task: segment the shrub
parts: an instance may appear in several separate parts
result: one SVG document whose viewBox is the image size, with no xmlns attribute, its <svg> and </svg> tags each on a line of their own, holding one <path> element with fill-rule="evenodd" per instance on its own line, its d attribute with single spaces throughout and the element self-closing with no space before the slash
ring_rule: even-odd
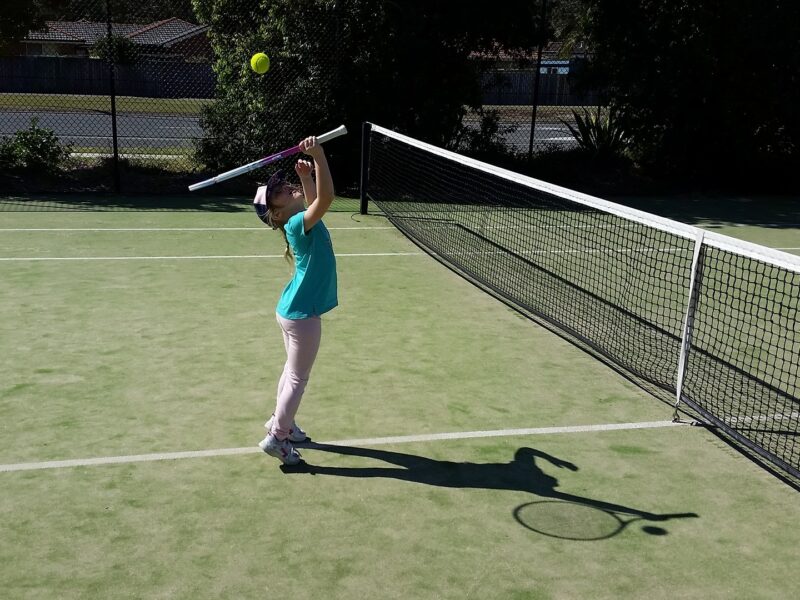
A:
<svg viewBox="0 0 800 600">
<path fill-rule="evenodd" d="M 18 164 L 17 155 L 13 141 L 13 138 L 3 137 L 5 138 L 0 139 L 0 169 L 5 170 L 13 169 L 19 166 Z"/>
<path fill-rule="evenodd" d="M 35 171 L 51 173 L 59 170 L 63 164 L 70 156 L 72 148 L 70 144 L 62 144 L 52 130 L 39 127 L 37 118 L 32 118 L 29 128 L 16 132 L 13 137 L 4 139 L 0 144 L 0 166 L 7 169 L 23 168 Z"/>
<path fill-rule="evenodd" d="M 128 38 L 123 36 L 113 35 L 110 37 L 106 36 L 99 39 L 94 46 L 91 53 L 98 58 L 120 65 L 135 63 L 137 56 L 137 48 L 134 42 Z"/>
<path fill-rule="evenodd" d="M 584 108 L 582 116 L 576 111 L 572 111 L 575 122 L 574 126 L 565 120 L 561 120 L 568 128 L 582 150 L 597 158 L 604 159 L 612 159 L 622 156 L 627 146 L 627 136 L 619 118 L 619 113 L 613 108 L 604 109 L 598 106 L 593 113 Z"/>
<path fill-rule="evenodd" d="M 495 158 L 514 154 L 508 150 L 504 141 L 504 136 L 512 133 L 517 129 L 516 125 L 506 126 L 502 125 L 497 111 L 480 108 L 474 110 L 478 120 L 472 127 L 466 126 L 462 127 L 459 132 L 449 146 L 456 152 L 462 152 L 475 157 L 488 157 Z"/>
</svg>

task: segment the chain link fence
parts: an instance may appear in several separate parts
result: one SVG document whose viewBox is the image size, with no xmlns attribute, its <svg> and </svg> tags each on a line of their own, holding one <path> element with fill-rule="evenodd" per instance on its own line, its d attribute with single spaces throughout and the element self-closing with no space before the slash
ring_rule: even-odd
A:
<svg viewBox="0 0 800 600">
<path fill-rule="evenodd" d="M 574 76 L 582 67 L 587 58 L 585 54 L 574 55 L 564 55 L 560 43 L 550 43 L 539 52 L 525 56 L 513 56 L 500 54 L 485 62 L 482 74 L 483 101 L 482 112 L 493 111 L 497 116 L 498 135 L 507 149 L 519 155 L 530 157 L 535 153 L 557 151 L 577 147 L 577 142 L 571 133 L 568 125 L 575 125 L 575 113 L 581 115 L 599 104 L 598 95 L 593 92 L 581 92 L 574 84 Z M 474 121 L 476 117 L 474 113 L 468 117 Z"/>
<path fill-rule="evenodd" d="M 206 34 L 208 27 L 195 21 L 191 0 L 147 1 L 122 3 L 111 0 L 72 0 L 44 15 L 44 24 L 10 46 L 0 61 L 0 134 L 7 139 L 20 131 L 41 129 L 52 132 L 68 153 L 58 177 L 26 177 L 24 173 L 7 183 L 30 190 L 123 190 L 137 187 L 133 181 L 136 174 L 189 173 L 197 167 L 193 159 L 193 142 L 203 134 L 199 122 L 204 107 L 214 100 L 214 81 L 211 50 Z"/>
<path fill-rule="evenodd" d="M 252 13 L 250 19 L 234 18 L 210 0 L 68 0 L 43 16 L 45 22 L 8 46 L 0 62 L 0 191 L 22 193 L 77 191 L 111 191 L 131 193 L 183 193 L 188 183 L 294 144 L 300 136 L 331 128 L 312 107 L 335 104 L 337 89 L 346 84 L 336 79 L 344 59 L 337 45 L 344 21 L 335 3 L 309 2 L 292 7 L 304 31 L 305 44 L 279 39 L 262 26 L 270 4 L 259 0 L 237 2 Z M 556 44 L 524 57 L 474 57 L 482 62 L 483 107 L 478 111 L 468 110 L 463 125 L 476 129 L 488 113 L 494 124 L 493 137 L 507 150 L 520 155 L 575 146 L 567 125 L 574 109 L 595 104 L 593 95 L 580 95 L 571 90 L 571 74 L 581 62 L 579 57 L 562 57 Z M 273 62 L 270 71 L 260 78 L 249 71 L 249 56 L 266 50 Z M 37 157 L 19 145 L 36 145 L 56 148 Z M 35 168 L 12 164 L 15 150 L 26 155 Z M 242 189 L 245 182 L 234 182 L 214 190 L 217 194 Z"/>
</svg>

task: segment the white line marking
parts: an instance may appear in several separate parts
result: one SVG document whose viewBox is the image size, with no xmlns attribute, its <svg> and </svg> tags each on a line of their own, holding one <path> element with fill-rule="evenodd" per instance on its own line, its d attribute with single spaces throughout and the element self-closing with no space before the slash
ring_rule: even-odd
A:
<svg viewBox="0 0 800 600">
<path fill-rule="evenodd" d="M 786 414 L 779 413 L 768 415 L 744 416 L 745 417 L 737 416 L 723 415 L 719 418 L 724 422 L 731 425 L 748 424 L 755 422 L 788 421 L 800 419 L 800 412 L 791 412 Z"/>
<path fill-rule="evenodd" d="M 0 257 L 0 261 L 11 262 L 34 261 L 86 261 L 109 260 L 205 260 L 228 259 L 250 259 L 259 258 L 266 259 L 283 258 L 283 255 L 200 255 L 196 256 L 121 256 L 99 257 Z M 585 254 L 589 255 L 598 254 L 628 254 L 639 253 L 643 254 L 654 253 L 680 253 L 691 252 L 691 249 L 671 248 L 635 248 L 631 249 L 607 250 L 591 250 L 587 249 L 573 250 L 537 250 L 516 252 L 522 256 L 574 254 Z M 396 252 L 392 253 L 337 253 L 336 257 L 369 257 L 392 256 L 417 256 L 425 254 L 421 252 Z M 507 253 L 501 250 L 489 252 L 444 253 L 448 256 L 484 256 L 503 255 Z"/>
<path fill-rule="evenodd" d="M 796 228 L 800 227 L 800 223 L 733 223 L 721 222 L 711 221 L 707 227 L 742 227 L 765 228 Z"/>
<path fill-rule="evenodd" d="M 130 260 L 205 260 L 228 259 L 283 259 L 284 255 L 209 255 L 187 256 L 123 256 L 101 257 L 0 257 L 0 261 L 6 262 L 43 261 L 112 261 L 117 260 L 121 261 Z M 423 252 L 390 252 L 388 253 L 337 253 L 335 257 L 374 257 L 397 256 L 423 256 Z"/>
<path fill-rule="evenodd" d="M 197 228 L 0 228 L 0 232 L 136 232 L 140 231 L 149 232 L 204 231 L 250 231 L 269 232 L 270 230 L 265 227 L 199 227 Z M 328 227 L 329 230 L 369 230 L 376 229 L 384 230 L 396 228 L 389 226 L 378 226 L 374 227 Z"/>
<path fill-rule="evenodd" d="M 659 428 L 680 426 L 685 424 L 669 421 L 646 422 L 556 427 L 446 433 L 330 441 L 317 443 L 321 445 L 364 446 L 491 437 L 502 437 L 572 433 Z M 260 448 L 255 447 L 227 448 L 206 450 L 107 457 L 96 458 L 9 464 L 0 464 L 0 472 L 22 471 L 116 464 L 224 456 L 261 453 Z M 303 445 L 297 445 L 301 450 Z"/>
<path fill-rule="evenodd" d="M 182 227 L 171 228 L 167 227 L 139 228 L 0 228 L 0 233 L 19 232 L 168 232 L 237 231 L 270 232 L 267 227 Z M 479 230 L 500 229 L 603 229 L 609 227 L 594 225 L 558 225 L 556 226 L 481 226 Z M 377 226 L 365 227 L 355 226 L 353 227 L 328 227 L 329 230 L 348 231 L 381 230 L 397 230 L 392 226 Z M 800 247 L 770 247 L 775 250 L 785 251 L 790 250 L 800 250 Z"/>
<path fill-rule="evenodd" d="M 374 438 L 344 440 L 328 442 L 320 442 L 320 444 L 339 445 L 375 445 L 461 439 L 534 435 L 543 435 L 567 433 L 580 433 L 604 431 L 646 429 L 686 425 L 684 423 L 668 421 L 608 424 L 535 428 L 446 433 Z"/>
<path fill-rule="evenodd" d="M 660 248 L 655 248 L 641 247 L 639 248 L 592 250 L 588 249 L 566 250 L 539 250 L 520 252 L 517 254 L 524 255 L 551 254 L 624 254 L 643 253 L 641 254 L 665 252 L 666 253 L 689 253 L 693 251 L 692 249 L 674 248 L 670 247 Z"/>
</svg>

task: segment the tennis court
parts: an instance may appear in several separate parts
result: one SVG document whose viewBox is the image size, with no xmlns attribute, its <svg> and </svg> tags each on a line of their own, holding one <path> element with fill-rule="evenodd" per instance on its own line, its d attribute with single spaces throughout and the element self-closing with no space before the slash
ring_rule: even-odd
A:
<svg viewBox="0 0 800 600">
<path fill-rule="evenodd" d="M 799 511 L 796 492 L 701 427 L 671 423 L 672 409 L 562 338 L 538 326 L 435 262 L 380 216 L 357 216 L 354 201 L 342 201 L 326 219 L 338 257 L 341 306 L 325 317 L 322 347 L 298 419 L 316 443 L 300 449 L 308 467 L 284 471 L 256 448 L 285 355 L 273 313 L 276 297 L 289 275 L 281 237 L 261 226 L 245 202 L 228 201 L 192 211 L 177 201 L 171 210 L 132 210 L 121 200 L 112 211 L 99 200 L 83 196 L 68 208 L 48 199 L 18 212 L 6 202 L 0 233 L 2 335 L 0 496 L 0 580 L 7 598 L 250 598 L 264 596 L 418 598 L 787 598 L 800 582 L 795 572 Z M 731 228 L 734 235 L 773 246 L 773 230 L 754 227 Z M 780 246 L 800 248 L 800 230 L 781 229 Z"/>
</svg>

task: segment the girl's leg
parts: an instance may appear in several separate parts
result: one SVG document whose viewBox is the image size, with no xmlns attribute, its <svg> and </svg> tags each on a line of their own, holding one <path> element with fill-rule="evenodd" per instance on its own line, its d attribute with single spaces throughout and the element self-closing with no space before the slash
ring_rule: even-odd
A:
<svg viewBox="0 0 800 600">
<path fill-rule="evenodd" d="M 276 403 L 280 397 L 282 391 L 285 383 L 288 361 L 287 357 L 287 362 L 285 365 L 277 386 Z M 284 341 L 285 348 L 288 358 L 289 348 L 289 343 L 288 336 L 285 331 L 281 328 Z M 264 427 L 270 429 L 271 422 L 274 417 L 274 410 L 271 415 L 264 425 Z M 270 431 L 266 432 L 270 434 Z"/>
<path fill-rule="evenodd" d="M 289 336 L 281 325 L 282 337 L 283 335 L 285 349 L 287 356 L 287 360 L 285 364 L 284 369 L 280 378 L 278 385 L 276 400 L 280 397 L 282 391 L 285 383 L 286 378 L 286 374 L 288 367 L 288 359 L 290 348 Z M 280 327 L 280 321 L 278 321 L 279 325 Z"/>
<path fill-rule="evenodd" d="M 278 439 L 284 439 L 288 436 L 310 375 L 311 370 L 319 348 L 321 337 L 321 319 L 317 317 L 295 320 L 284 319 L 278 315 L 278 321 L 283 331 L 287 345 L 287 360 L 282 378 L 282 387 L 279 383 L 279 393 L 272 427 L 272 431 Z"/>
</svg>

